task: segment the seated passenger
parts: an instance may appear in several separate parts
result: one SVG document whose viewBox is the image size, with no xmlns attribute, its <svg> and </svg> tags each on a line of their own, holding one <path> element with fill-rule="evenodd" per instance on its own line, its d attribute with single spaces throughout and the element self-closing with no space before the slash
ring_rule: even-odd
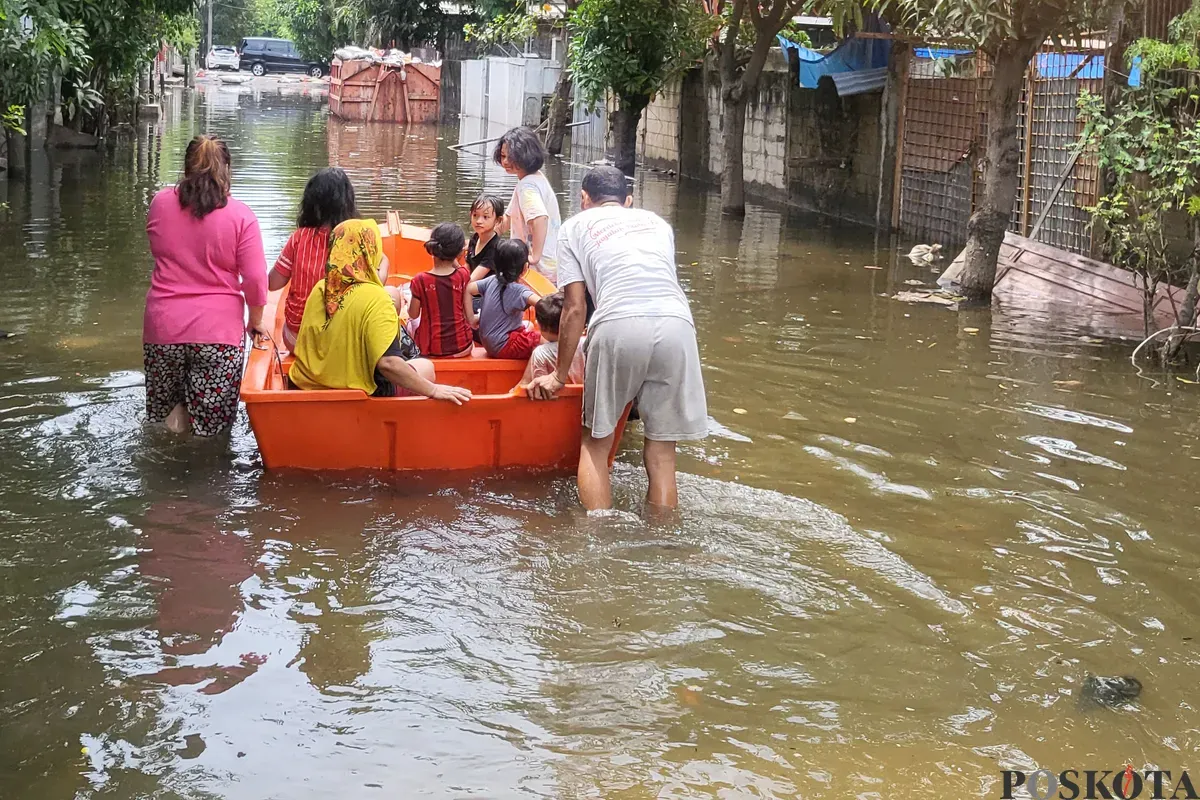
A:
<svg viewBox="0 0 1200 800">
<path fill-rule="evenodd" d="M 541 299 L 533 290 L 518 282 L 528 266 L 529 249 L 523 241 L 510 239 L 498 244 L 492 275 L 469 284 L 464 299 L 464 310 L 473 327 L 479 328 L 485 349 L 490 357 L 527 360 L 541 341 L 540 335 L 523 318 L 525 309 L 536 304 Z M 472 301 L 473 296 L 482 296 L 482 304 L 477 316 L 474 311 Z"/>
<path fill-rule="evenodd" d="M 433 268 L 414 277 L 410 284 L 411 296 L 407 309 L 409 331 L 423 354 L 430 357 L 469 357 L 473 348 L 472 328 L 464 311 L 464 294 L 471 277 L 465 268 L 455 262 L 465 249 L 465 235 L 457 223 L 445 222 L 434 228 L 425 248 L 434 258 Z"/>
<path fill-rule="evenodd" d="M 496 247 L 500 242 L 497 233 L 504 217 L 505 203 L 498 197 L 485 193 L 478 196 L 472 205 L 470 211 L 471 225 L 473 232 L 468 244 L 466 260 L 471 270 L 471 280 L 477 281 L 489 276 L 493 268 Z"/>
<path fill-rule="evenodd" d="M 535 348 L 521 381 L 521 385 L 525 385 L 536 378 L 553 373 L 557 368 L 559 327 L 564 301 L 564 296 L 561 291 L 542 298 L 535 306 L 536 318 L 544 343 Z M 580 384 L 584 383 L 585 361 L 584 349 L 586 337 L 581 337 L 569 370 L 569 384 Z"/>
<path fill-rule="evenodd" d="M 331 230 L 342 222 L 357 216 L 355 193 L 348 175 L 341 168 L 331 167 L 319 171 L 309 179 L 301 200 L 296 229 L 289 237 L 269 275 L 269 290 L 274 291 L 288 287 L 282 332 L 283 344 L 288 350 L 294 350 L 297 336 L 306 302 L 314 286 L 323 278 L 329 255 L 328 241 Z"/>
<path fill-rule="evenodd" d="M 384 289 L 378 271 L 383 260 L 381 232 L 375 221 L 352 219 L 338 225 L 330 235 L 330 254 L 324 280 L 317 282 L 306 303 L 294 352 L 295 360 L 289 372 L 290 381 L 301 389 L 357 389 L 374 396 L 418 395 L 460 404 L 472 398 L 468 389 L 432 383 L 435 374 L 432 362 L 416 357 L 420 352 L 401 330 L 393 301 Z"/>
</svg>

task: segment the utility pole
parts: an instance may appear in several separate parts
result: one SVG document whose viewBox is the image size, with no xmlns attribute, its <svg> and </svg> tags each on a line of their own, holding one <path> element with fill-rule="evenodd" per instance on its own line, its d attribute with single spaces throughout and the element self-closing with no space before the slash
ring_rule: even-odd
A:
<svg viewBox="0 0 1200 800">
<path fill-rule="evenodd" d="M 206 60 L 208 54 L 211 50 L 213 45 L 212 34 L 212 28 L 213 0 L 207 0 L 207 46 L 204 52 L 204 57 Z"/>
</svg>

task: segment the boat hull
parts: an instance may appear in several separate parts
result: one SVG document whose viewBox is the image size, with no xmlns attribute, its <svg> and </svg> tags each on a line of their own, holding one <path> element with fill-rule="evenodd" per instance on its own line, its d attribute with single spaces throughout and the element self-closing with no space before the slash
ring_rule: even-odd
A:
<svg viewBox="0 0 1200 800">
<path fill-rule="evenodd" d="M 526 365 L 526 361 L 487 358 L 480 347 L 470 358 L 435 360 L 438 382 L 469 388 L 475 397 L 463 406 L 421 398 L 375 398 L 356 390 L 301 391 L 287 388 L 286 374 L 292 359 L 277 343 L 282 342 L 282 292 L 274 292 L 270 297 L 263 321 L 274 339 L 252 349 L 242 383 L 242 397 L 266 469 L 434 471 L 488 472 L 502 470 L 530 472 L 567 472 L 578 465 L 581 432 L 582 386 L 567 386 L 555 401 L 533 402 L 517 387 Z M 427 230 L 391 223 L 384 244 L 391 266 L 390 284 L 404 284 L 413 272 L 427 269 L 432 263 L 423 246 Z M 525 278 L 540 295 L 554 288 L 538 274 Z"/>
</svg>

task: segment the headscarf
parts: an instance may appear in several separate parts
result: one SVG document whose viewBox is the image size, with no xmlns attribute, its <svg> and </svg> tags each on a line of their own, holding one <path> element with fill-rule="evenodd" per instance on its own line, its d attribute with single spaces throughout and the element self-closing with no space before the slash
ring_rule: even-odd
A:
<svg viewBox="0 0 1200 800">
<path fill-rule="evenodd" d="M 358 389 L 370 394 L 376 392 L 375 365 L 396 339 L 399 331 L 399 322 L 396 310 L 378 275 L 377 269 L 382 260 L 382 237 L 375 221 L 354 219 L 341 223 L 331 233 L 332 246 L 325 279 L 316 284 L 306 303 L 294 351 L 295 360 L 289 372 L 290 379 L 301 389 Z"/>
<path fill-rule="evenodd" d="M 378 272 L 383 257 L 382 236 L 378 225 L 374 220 L 352 219 L 343 222 L 334 228 L 330 236 L 330 254 L 325 272 L 324 291 L 326 314 L 330 320 L 343 306 L 347 295 L 355 286 L 363 283 L 383 287 Z"/>
</svg>

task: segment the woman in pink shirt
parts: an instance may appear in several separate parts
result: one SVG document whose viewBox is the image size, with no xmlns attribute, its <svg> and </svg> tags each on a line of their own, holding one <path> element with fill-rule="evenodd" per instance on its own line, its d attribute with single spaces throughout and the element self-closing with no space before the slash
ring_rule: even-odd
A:
<svg viewBox="0 0 1200 800">
<path fill-rule="evenodd" d="M 203 437 L 227 433 L 235 420 L 244 360 L 244 335 L 263 333 L 262 317 L 267 295 L 267 271 L 261 234 L 255 214 L 242 202 L 230 197 L 230 154 L 225 143 L 213 136 L 197 136 L 187 146 L 183 178 L 177 186 L 159 191 L 151 202 L 146 229 L 155 261 L 144 318 L 144 355 L 148 420 L 159 422 L 186 414 L 192 430 Z"/>
</svg>

